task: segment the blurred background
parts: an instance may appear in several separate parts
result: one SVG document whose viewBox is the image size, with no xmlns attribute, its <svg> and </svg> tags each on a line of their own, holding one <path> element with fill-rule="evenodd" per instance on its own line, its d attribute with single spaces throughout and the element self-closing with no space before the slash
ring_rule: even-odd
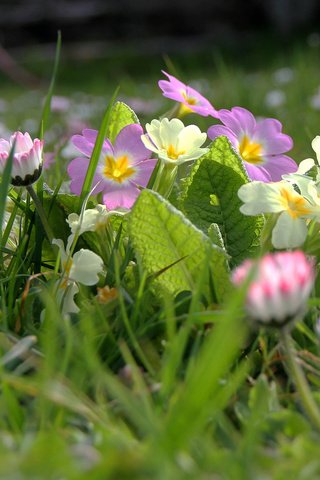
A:
<svg viewBox="0 0 320 480">
<path fill-rule="evenodd" d="M 198 0 L 0 0 L 0 136 L 18 128 L 36 133 L 43 102 L 51 77 L 58 29 L 62 34 L 62 53 L 52 106 L 53 112 L 50 129 L 47 134 L 47 143 L 61 146 L 66 136 L 79 131 L 85 126 L 98 126 L 111 94 L 120 84 L 120 98 L 132 107 L 143 122 L 162 114 L 172 106 L 172 101 L 163 98 L 157 84 L 162 75 L 161 69 L 168 71 L 199 90 L 218 108 L 240 105 L 252 110 L 255 115 L 280 118 L 284 125 L 284 131 L 294 137 L 295 145 L 293 153 L 297 161 L 311 155 L 310 140 L 320 132 L 320 32 L 318 27 L 320 18 L 320 2 L 315 0 Z M 213 120 L 191 116 L 190 121 L 196 122 L 205 130 Z"/>
</svg>

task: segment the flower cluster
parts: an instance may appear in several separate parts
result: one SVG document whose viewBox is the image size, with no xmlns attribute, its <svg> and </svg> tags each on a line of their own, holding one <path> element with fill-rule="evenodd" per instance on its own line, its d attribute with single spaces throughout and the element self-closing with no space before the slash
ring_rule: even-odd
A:
<svg viewBox="0 0 320 480">
<path fill-rule="evenodd" d="M 304 174 L 316 165 L 312 159 L 305 159 L 301 164 L 296 173 L 283 175 L 283 179 L 279 182 L 265 183 L 256 181 L 243 185 L 238 192 L 238 196 L 245 204 L 239 209 L 246 215 L 255 215 L 263 213 L 277 214 L 277 218 L 272 233 L 272 243 L 275 248 L 295 248 L 301 246 L 306 239 L 308 232 L 308 226 L 312 220 L 320 224 L 320 201 L 319 168 L 315 179 Z M 311 144 L 319 156 L 319 136 Z"/>
<path fill-rule="evenodd" d="M 291 137 L 283 133 L 281 123 L 273 118 L 258 119 L 247 109 L 237 106 L 230 109 L 217 109 L 195 89 L 163 71 L 167 79 L 158 81 L 163 96 L 176 102 L 176 107 L 162 118 L 152 120 L 143 127 L 138 122 L 115 126 L 116 135 L 111 133 L 103 142 L 101 151 L 97 152 L 98 131 L 86 127 L 71 137 L 72 146 L 80 153 L 66 167 L 70 179 L 69 192 L 82 198 L 88 182 L 88 170 L 93 178 L 89 193 L 82 204 L 81 213 L 70 213 L 67 220 L 71 231 L 66 246 L 61 239 L 54 239 L 52 243 L 59 247 L 61 261 L 57 295 L 62 311 L 67 313 L 80 311 L 74 300 L 80 284 L 90 286 L 98 284 L 100 274 L 106 269 L 114 238 L 109 220 L 113 214 L 122 215 L 127 214 L 133 206 L 142 189 L 150 188 L 168 198 L 183 164 L 189 165 L 210 152 L 210 146 L 207 142 L 223 135 L 229 139 L 229 146 L 235 153 L 232 158 L 243 164 L 249 182 L 242 184 L 237 193 L 243 203 L 239 211 L 244 215 L 253 216 L 265 214 L 272 218 L 272 228 L 269 234 L 273 247 L 281 249 L 301 247 L 306 240 L 312 223 L 320 223 L 320 167 L 311 159 L 304 160 L 299 167 L 286 153 L 294 146 Z M 254 267 L 259 273 L 249 290 L 247 308 L 251 316 L 258 316 L 263 323 L 270 318 L 276 323 L 296 314 L 310 291 L 313 275 L 309 272 L 309 283 L 301 274 L 303 262 L 300 255 L 283 254 L 278 256 L 268 256 L 257 264 L 249 261 L 233 273 L 233 280 L 238 286 Z M 8 140 L 0 139 L 0 174 L 3 170 L 11 153 L 13 160 L 11 185 L 18 187 L 26 186 L 36 205 L 41 219 L 46 217 L 37 203 L 35 193 L 30 185 L 38 179 L 42 171 L 43 141 L 38 139 L 32 140 L 28 133 L 15 132 Z M 77 240 L 84 232 L 94 232 L 103 248 L 94 252 L 85 248 L 77 249 Z M 185 125 L 180 119 L 190 113 L 205 117 L 209 123 L 207 134 L 194 124 Z M 297 283 L 292 288 L 285 283 L 282 270 L 286 263 L 300 282 L 300 300 L 294 298 L 297 293 Z M 320 155 L 320 137 L 316 137 L 312 144 L 319 163 Z M 87 208 L 88 200 L 96 195 L 98 201 L 94 208 Z M 49 241 L 53 239 L 48 222 L 43 222 Z M 285 309 L 282 301 L 285 295 L 290 304 L 290 308 Z M 92 173 L 93 153 L 97 168 Z M 294 266 L 294 260 L 301 267 L 297 273 Z M 316 174 L 307 173 L 316 169 Z"/>
</svg>

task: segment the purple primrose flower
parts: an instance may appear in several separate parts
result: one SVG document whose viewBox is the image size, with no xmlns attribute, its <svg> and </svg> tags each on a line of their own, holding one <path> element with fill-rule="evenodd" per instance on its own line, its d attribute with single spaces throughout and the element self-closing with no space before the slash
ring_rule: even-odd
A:
<svg viewBox="0 0 320 480">
<path fill-rule="evenodd" d="M 282 175 L 295 172 L 298 167 L 294 160 L 283 153 L 291 149 L 293 145 L 292 138 L 282 132 L 282 124 L 276 119 L 268 118 L 257 121 L 251 112 L 241 107 L 233 107 L 231 111 L 224 109 L 220 110 L 218 114 L 218 119 L 225 125 L 217 125 L 211 126 L 208 130 L 208 137 L 212 140 L 222 135 L 227 136 L 233 146 L 242 159 L 247 172 L 250 179 L 265 182 L 274 182 L 282 180 Z"/>
<path fill-rule="evenodd" d="M 202 96 L 198 91 L 183 83 L 173 76 L 163 71 L 162 72 L 167 76 L 169 80 L 160 80 L 158 84 L 164 95 L 166 97 L 180 102 L 183 108 L 181 112 L 186 113 L 195 112 L 202 116 L 210 116 L 217 117 L 218 112 L 207 99 Z"/>
<path fill-rule="evenodd" d="M 146 187 L 157 161 L 156 159 L 150 159 L 151 153 L 143 144 L 140 137 L 144 133 L 142 127 L 138 124 L 132 124 L 123 128 L 119 133 L 115 140 L 114 145 L 107 139 L 105 139 L 93 182 L 94 190 L 94 194 L 101 192 L 103 193 L 103 201 L 107 208 L 112 209 L 119 207 L 128 208 L 132 206 L 140 192 L 139 186 Z M 98 132 L 91 129 L 84 129 L 81 135 L 73 135 L 72 142 L 79 151 L 87 157 L 79 157 L 72 160 L 68 166 L 68 173 L 71 178 L 71 183 L 70 188 L 72 193 L 80 195 L 88 167 L 90 158 L 94 147 Z"/>
</svg>

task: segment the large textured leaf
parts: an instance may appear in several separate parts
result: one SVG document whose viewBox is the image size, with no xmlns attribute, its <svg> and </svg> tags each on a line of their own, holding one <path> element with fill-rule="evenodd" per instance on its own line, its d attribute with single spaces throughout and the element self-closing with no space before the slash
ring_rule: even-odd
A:
<svg viewBox="0 0 320 480">
<path fill-rule="evenodd" d="M 175 208 L 158 194 L 149 190 L 144 190 L 140 195 L 134 206 L 129 219 L 129 233 L 135 251 L 149 275 L 154 275 L 154 283 L 159 292 L 167 292 L 176 294 L 184 290 L 193 290 L 205 265 L 209 267 L 214 286 L 215 293 L 218 301 L 222 300 L 229 286 L 229 277 L 225 252 L 213 243 L 207 236 L 188 221 L 180 211 Z M 156 274 L 162 271 L 160 275 Z"/>
<path fill-rule="evenodd" d="M 263 223 L 263 216 L 252 217 L 243 215 L 239 210 L 242 203 L 237 194 L 239 187 L 249 181 L 245 170 L 242 161 L 234 151 L 227 137 L 219 137 L 212 144 L 209 152 L 198 160 L 194 165 L 188 178 L 184 179 L 180 202 L 180 208 L 185 214 L 197 227 L 206 233 L 213 223 L 219 226 L 225 247 L 232 260 L 232 265 L 240 263 L 244 258 L 253 255 L 259 244 L 259 236 Z"/>
<path fill-rule="evenodd" d="M 118 101 L 114 105 L 111 112 L 111 116 L 108 129 L 107 130 L 107 136 L 111 141 L 113 143 L 121 129 L 130 124 L 139 123 L 138 118 L 133 110 L 129 106 L 122 102 Z"/>
</svg>

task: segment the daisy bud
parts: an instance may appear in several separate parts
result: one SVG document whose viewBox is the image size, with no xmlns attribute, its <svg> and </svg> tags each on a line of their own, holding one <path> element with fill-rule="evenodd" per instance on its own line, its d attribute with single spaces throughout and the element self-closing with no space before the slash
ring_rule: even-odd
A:
<svg viewBox="0 0 320 480">
<path fill-rule="evenodd" d="M 40 177 L 42 169 L 42 157 L 43 141 L 36 139 L 33 141 L 28 133 L 15 132 L 8 141 L 4 139 L 0 139 L 0 173 L 2 173 L 13 146 L 15 143 L 12 171 L 12 176 L 11 183 L 15 186 L 28 186 L 35 182 Z"/>
<path fill-rule="evenodd" d="M 308 259 L 302 251 L 295 251 L 293 252 L 279 252 L 272 254 L 268 254 L 258 261 L 247 260 L 241 265 L 235 269 L 232 275 L 232 280 L 235 285 L 239 286 L 247 279 L 249 275 L 252 275 L 252 280 L 249 285 L 245 305 L 246 311 L 251 319 L 263 325 L 276 326 L 280 327 L 304 314 L 306 308 L 306 304 L 314 284 L 315 276 L 314 263 Z"/>
</svg>

